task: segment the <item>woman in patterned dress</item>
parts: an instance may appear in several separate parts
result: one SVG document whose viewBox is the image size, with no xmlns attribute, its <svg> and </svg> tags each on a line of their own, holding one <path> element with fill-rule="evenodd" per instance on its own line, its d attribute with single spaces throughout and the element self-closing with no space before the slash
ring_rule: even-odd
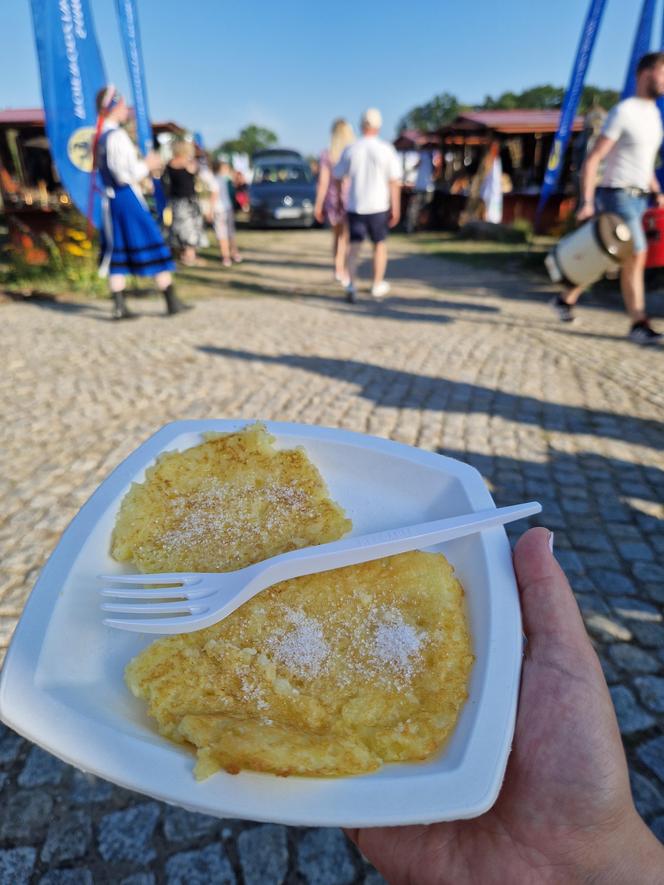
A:
<svg viewBox="0 0 664 885">
<path fill-rule="evenodd" d="M 355 139 L 352 127 L 345 119 L 339 118 L 332 125 L 330 147 L 321 153 L 319 165 L 320 169 L 319 174 L 314 214 L 319 223 L 327 222 L 333 231 L 333 255 L 335 279 L 343 285 L 347 284 L 346 258 L 348 247 L 348 235 L 346 214 L 348 181 L 342 183 L 336 182 L 331 171 L 339 159 L 345 147 L 352 143 Z"/>
</svg>

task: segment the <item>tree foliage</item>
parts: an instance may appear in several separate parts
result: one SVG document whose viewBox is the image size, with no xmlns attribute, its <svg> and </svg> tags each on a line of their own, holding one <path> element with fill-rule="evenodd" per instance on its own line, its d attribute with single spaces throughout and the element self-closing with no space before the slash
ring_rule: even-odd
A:
<svg viewBox="0 0 664 885">
<path fill-rule="evenodd" d="M 415 107 L 402 117 L 398 125 L 399 132 L 405 129 L 415 129 L 421 131 L 434 131 L 451 122 L 466 106 L 461 106 L 456 97 L 444 91 L 423 105 Z"/>
<path fill-rule="evenodd" d="M 236 138 L 227 140 L 221 143 L 217 149 L 217 153 L 243 153 L 251 156 L 257 151 L 274 146 L 278 141 L 278 135 L 271 130 L 254 124 L 249 124 L 241 130 Z"/>
<path fill-rule="evenodd" d="M 454 95 L 444 92 L 422 105 L 415 107 L 402 117 L 398 125 L 398 131 L 405 129 L 416 129 L 420 131 L 434 131 L 451 122 L 458 114 L 470 109 L 468 105 L 462 105 Z M 518 92 L 507 91 L 495 97 L 487 95 L 482 104 L 476 106 L 475 110 L 510 109 L 557 109 L 561 107 L 565 91 L 563 87 L 543 84 Z M 620 100 L 618 91 L 587 85 L 583 90 L 579 106 L 579 113 L 586 113 L 594 103 L 607 110 Z"/>
</svg>

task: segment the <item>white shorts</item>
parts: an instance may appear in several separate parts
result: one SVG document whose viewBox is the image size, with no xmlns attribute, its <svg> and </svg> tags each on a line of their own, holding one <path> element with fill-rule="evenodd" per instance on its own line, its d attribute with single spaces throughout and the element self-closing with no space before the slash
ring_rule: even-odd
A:
<svg viewBox="0 0 664 885">
<path fill-rule="evenodd" d="M 214 214 L 214 229 L 217 239 L 230 239 L 234 238 L 236 233 L 235 226 L 234 213 L 230 210 L 217 209 Z"/>
</svg>

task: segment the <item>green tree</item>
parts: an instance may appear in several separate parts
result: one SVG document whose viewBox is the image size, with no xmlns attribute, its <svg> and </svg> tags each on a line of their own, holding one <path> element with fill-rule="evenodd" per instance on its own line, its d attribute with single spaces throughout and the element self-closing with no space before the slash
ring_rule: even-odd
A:
<svg viewBox="0 0 664 885">
<path fill-rule="evenodd" d="M 227 140 L 221 143 L 217 149 L 216 153 L 243 153 L 247 154 L 251 157 L 256 151 L 268 148 L 278 143 L 278 135 L 269 129 L 253 124 L 249 124 L 241 130 L 236 138 Z"/>
<path fill-rule="evenodd" d="M 565 91 L 563 87 L 557 87 L 550 84 L 544 84 L 527 89 L 519 93 L 507 91 L 495 98 L 487 95 L 480 109 L 556 109 L 561 108 Z M 610 109 L 619 99 L 619 94 L 616 90 L 604 89 L 590 85 L 584 87 L 579 105 L 579 112 L 584 113 L 592 107 L 594 102 L 604 109 Z"/>
<path fill-rule="evenodd" d="M 460 104 L 455 96 L 445 92 L 436 96 L 426 103 L 413 108 L 400 119 L 398 126 L 398 132 L 407 129 L 414 129 L 427 132 L 434 131 L 451 122 L 465 107 Z"/>
</svg>

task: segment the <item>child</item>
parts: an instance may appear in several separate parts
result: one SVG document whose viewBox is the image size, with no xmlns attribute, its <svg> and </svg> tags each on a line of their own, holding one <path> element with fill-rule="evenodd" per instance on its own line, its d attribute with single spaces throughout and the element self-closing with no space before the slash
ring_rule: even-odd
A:
<svg viewBox="0 0 664 885">
<path fill-rule="evenodd" d="M 216 191 L 213 195 L 213 221 L 215 233 L 219 242 L 223 266 L 230 267 L 234 261 L 239 264 L 242 260 L 236 244 L 236 236 L 231 178 L 232 168 L 226 160 L 217 160 L 214 166 L 216 185 Z"/>
</svg>

